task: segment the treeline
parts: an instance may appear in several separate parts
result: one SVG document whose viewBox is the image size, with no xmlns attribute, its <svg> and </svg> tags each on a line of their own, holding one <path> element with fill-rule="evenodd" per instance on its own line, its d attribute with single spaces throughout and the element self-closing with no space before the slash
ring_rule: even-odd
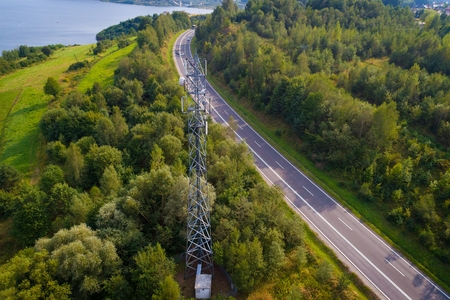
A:
<svg viewBox="0 0 450 300">
<path fill-rule="evenodd" d="M 187 196 L 189 190 L 187 140 L 185 115 L 180 113 L 180 98 L 185 94 L 174 77 L 169 63 L 162 58 L 160 48 L 175 31 L 191 27 L 188 23 L 178 27 L 170 15 L 162 15 L 172 26 L 160 33 L 150 24 L 137 33 L 138 48 L 120 62 L 115 74 L 115 85 L 103 88 L 96 82 L 86 94 L 73 91 L 44 114 L 40 127 L 47 143 L 46 151 L 49 164 L 44 168 L 36 185 L 24 182 L 12 167 L 0 165 L 0 217 L 12 219 L 12 234 L 20 245 L 29 246 L 0 267 L 0 299 L 180 299 L 181 290 L 174 279 L 175 267 L 170 255 L 183 253 L 186 243 Z M 241 292 L 249 293 L 260 284 L 270 280 L 274 285 L 271 295 L 287 299 L 298 299 L 304 294 L 323 299 L 357 299 L 356 294 L 350 290 L 348 277 L 335 271 L 329 262 L 318 256 L 305 244 L 304 225 L 298 217 L 286 210 L 281 191 L 267 186 L 254 167 L 251 155 L 244 144 L 237 144 L 228 137 L 228 131 L 218 124 L 210 125 L 208 140 L 208 194 L 213 208 L 211 218 L 216 262 L 225 266 Z"/>
<path fill-rule="evenodd" d="M 188 15 L 184 12 L 178 11 L 174 11 L 171 15 L 163 14 L 159 15 L 155 14 L 152 16 L 149 15 L 145 16 L 141 16 L 121 22 L 117 25 L 111 26 L 99 32 L 96 36 L 96 41 L 101 41 L 107 39 L 111 40 L 118 38 L 122 36 L 136 36 L 138 31 L 145 29 L 146 27 L 150 25 L 158 31 L 169 30 L 173 30 L 175 25 L 178 28 L 183 28 L 186 24 L 190 24 L 191 20 Z M 172 16 L 169 18 L 166 16 Z M 162 33 L 157 33 L 160 35 Z"/>
<path fill-rule="evenodd" d="M 36 63 L 44 61 L 52 54 L 52 52 L 63 47 L 63 45 L 51 45 L 40 47 L 30 47 L 26 45 L 22 45 L 15 49 L 11 50 L 3 50 L 0 59 L 0 75 L 4 75 L 12 72 L 17 69 L 24 68 Z"/>
<path fill-rule="evenodd" d="M 40 124 L 46 141 L 49 164 L 42 172 L 37 186 L 20 180 L 20 176 L 9 166 L 1 166 L 1 193 L 0 210 L 2 217 L 11 217 L 13 221 L 11 233 L 21 245 L 30 246 L 0 267 L 0 298 L 5 299 L 126 299 L 179 299 L 180 290 L 173 277 L 175 265 L 160 245 L 176 253 L 184 246 L 180 233 L 185 231 L 183 225 L 186 200 L 182 191 L 188 189 L 185 168 L 187 153 L 180 148 L 185 144 L 184 120 L 168 112 L 178 110 L 178 103 L 183 91 L 172 80 L 171 70 L 162 62 L 159 51 L 153 52 L 143 45 L 121 64 L 134 63 L 130 68 L 122 68 L 117 73 L 115 85 L 103 90 L 96 83 L 87 94 L 72 92 L 59 105 L 47 111 Z M 180 147 L 171 158 L 172 143 Z M 172 99 L 177 99 L 176 105 L 169 105 Z M 167 32 L 164 39 L 174 32 Z M 186 25 L 178 30 L 190 27 Z"/>
<path fill-rule="evenodd" d="M 361 201 L 369 201 L 381 214 L 410 239 L 422 245 L 444 265 L 450 265 L 450 205 L 449 156 L 450 124 L 449 79 L 445 68 L 450 61 L 450 57 L 444 55 L 447 48 L 445 32 L 447 17 L 425 17 L 425 26 L 421 29 L 408 9 L 386 7 L 377 1 L 310 1 L 305 9 L 292 0 L 249 0 L 244 11 L 238 11 L 232 1 L 225 1 L 196 30 L 198 51 L 208 58 L 210 68 L 239 96 L 250 100 L 255 108 L 275 117 L 283 118 L 290 128 L 302 140 L 298 148 L 320 167 L 340 176 L 337 180 L 360 196 Z"/>
</svg>

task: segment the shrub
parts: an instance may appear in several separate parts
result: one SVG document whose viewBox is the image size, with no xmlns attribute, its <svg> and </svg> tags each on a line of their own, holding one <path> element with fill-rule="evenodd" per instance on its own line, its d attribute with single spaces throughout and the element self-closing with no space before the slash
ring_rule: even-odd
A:
<svg viewBox="0 0 450 300">
<path fill-rule="evenodd" d="M 88 68 L 89 66 L 89 62 L 86 60 L 78 62 L 77 62 L 70 65 L 68 71 L 73 71 L 78 70 L 84 68 Z"/>
</svg>

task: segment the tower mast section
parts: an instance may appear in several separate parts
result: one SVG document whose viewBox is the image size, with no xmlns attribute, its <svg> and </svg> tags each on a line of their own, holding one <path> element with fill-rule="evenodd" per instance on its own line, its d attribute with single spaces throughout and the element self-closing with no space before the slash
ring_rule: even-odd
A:
<svg viewBox="0 0 450 300">
<path fill-rule="evenodd" d="M 188 114 L 189 169 L 188 217 L 187 224 L 186 274 L 185 278 L 197 272 L 197 266 L 201 264 L 202 273 L 214 275 L 212 255 L 213 255 L 212 246 L 210 217 L 211 209 L 207 191 L 206 141 L 208 126 L 207 119 L 210 108 L 210 103 L 206 96 L 206 78 L 197 55 L 195 55 L 193 60 L 186 59 L 184 64 L 186 77 L 184 81 L 185 88 L 189 96 L 182 98 L 182 110 Z"/>
</svg>

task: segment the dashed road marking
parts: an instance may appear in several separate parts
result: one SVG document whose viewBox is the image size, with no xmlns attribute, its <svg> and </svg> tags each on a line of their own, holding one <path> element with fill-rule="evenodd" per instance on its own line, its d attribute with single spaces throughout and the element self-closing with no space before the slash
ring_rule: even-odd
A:
<svg viewBox="0 0 450 300">
<path fill-rule="evenodd" d="M 341 222 L 351 230 L 353 231 L 353 229 L 340 218 L 338 218 Z"/>
<path fill-rule="evenodd" d="M 281 164 L 276 161 L 275 161 L 278 166 L 280 166 L 283 170 L 284 168 Z"/>
<path fill-rule="evenodd" d="M 396 270 L 403 276 L 405 276 L 402 272 L 391 263 L 386 259 L 384 260 Z"/>
<path fill-rule="evenodd" d="M 315 195 L 311 193 L 307 188 L 303 186 L 303 187 L 307 192 L 313 196 Z"/>
</svg>

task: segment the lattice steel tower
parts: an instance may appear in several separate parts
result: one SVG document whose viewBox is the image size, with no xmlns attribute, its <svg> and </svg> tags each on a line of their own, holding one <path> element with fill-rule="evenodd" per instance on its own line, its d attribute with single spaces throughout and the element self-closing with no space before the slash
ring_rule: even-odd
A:
<svg viewBox="0 0 450 300">
<path fill-rule="evenodd" d="M 208 129 L 207 117 L 210 111 L 210 106 L 209 101 L 206 96 L 206 80 L 204 72 L 197 55 L 195 55 L 193 60 L 184 60 L 185 73 L 186 79 L 181 79 L 190 97 L 182 97 L 182 108 L 184 112 L 189 114 L 188 120 L 189 160 L 189 181 L 188 208 L 187 233 L 186 268 L 185 278 L 196 273 L 198 264 L 201 264 L 202 273 L 214 275 L 212 255 L 213 255 L 212 246 L 210 216 L 211 209 L 207 191 L 206 143 L 206 137 Z"/>
</svg>

